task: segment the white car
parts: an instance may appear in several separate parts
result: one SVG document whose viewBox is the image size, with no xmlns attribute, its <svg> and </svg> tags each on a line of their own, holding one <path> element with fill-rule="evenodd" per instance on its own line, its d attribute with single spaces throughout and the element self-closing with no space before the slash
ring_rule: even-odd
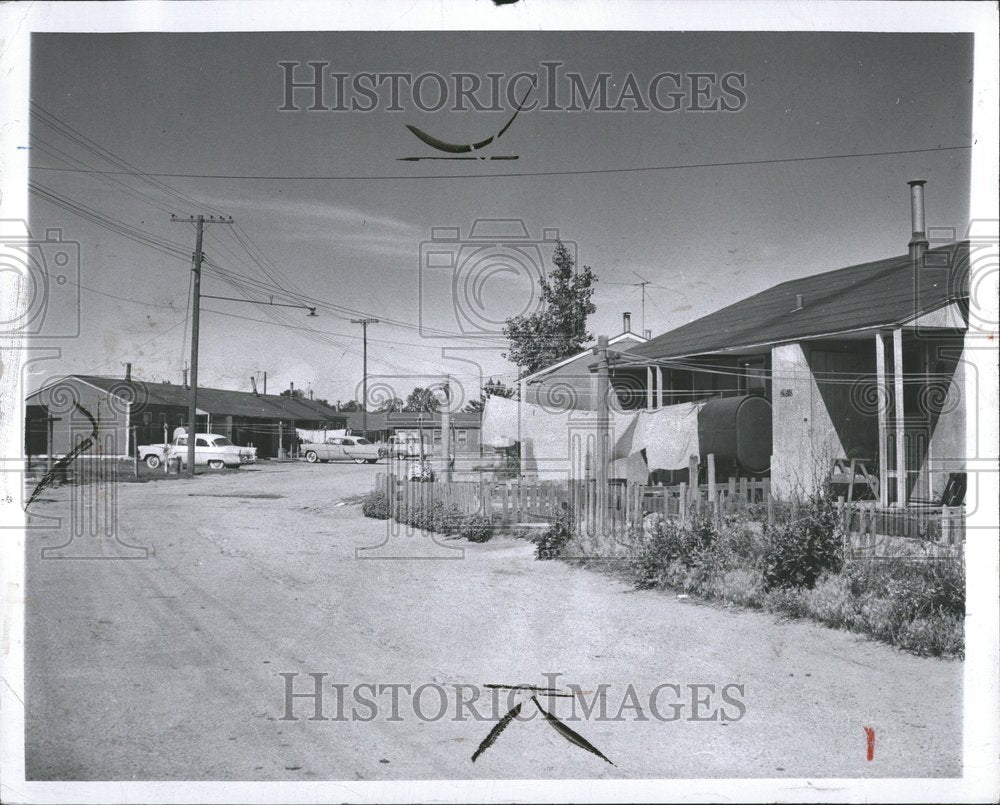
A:
<svg viewBox="0 0 1000 805">
<path fill-rule="evenodd" d="M 352 460 L 357 464 L 366 463 L 374 464 L 388 453 L 385 448 L 375 444 L 362 437 L 345 436 L 328 438 L 325 443 L 303 445 L 304 456 L 307 462 L 311 463 L 344 460 Z"/>
<path fill-rule="evenodd" d="M 256 461 L 256 447 L 240 447 L 234 444 L 226 437 L 218 434 L 198 433 L 195 437 L 195 465 L 206 465 L 211 468 L 236 467 Z M 165 461 L 169 461 L 180 457 L 183 466 L 187 466 L 188 449 L 186 436 L 177 436 L 171 443 L 162 445 L 139 445 L 140 458 L 152 469 L 156 469 Z"/>
</svg>

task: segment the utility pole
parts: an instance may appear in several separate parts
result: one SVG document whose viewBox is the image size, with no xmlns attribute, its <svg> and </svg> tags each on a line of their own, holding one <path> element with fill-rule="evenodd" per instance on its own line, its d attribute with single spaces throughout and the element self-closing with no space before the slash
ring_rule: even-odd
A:
<svg viewBox="0 0 1000 805">
<path fill-rule="evenodd" d="M 367 318 L 352 319 L 350 323 L 361 324 L 363 328 L 363 398 L 361 402 L 363 418 L 363 430 L 366 437 L 367 435 L 367 381 L 368 377 L 367 366 L 367 328 L 369 324 L 379 323 L 378 319 L 365 317 Z"/>
<path fill-rule="evenodd" d="M 183 217 L 171 215 L 171 223 L 196 223 L 196 239 L 193 259 L 191 351 L 187 449 L 188 465 L 187 476 L 193 478 L 195 471 L 195 458 L 198 364 L 201 270 L 203 255 L 202 249 L 203 239 L 203 228 L 206 223 L 216 223 L 233 224 L 233 218 L 200 215 Z"/>
<path fill-rule="evenodd" d="M 604 534 L 608 497 L 609 432 L 610 418 L 609 404 L 610 384 L 609 375 L 608 344 L 609 340 L 607 336 L 599 336 L 597 346 L 592 350 L 597 357 L 597 403 L 595 458 L 596 493 L 597 503 L 597 521 L 596 525 L 598 534 Z"/>
<path fill-rule="evenodd" d="M 442 449 L 444 461 L 444 479 L 449 482 L 452 480 L 452 463 L 451 456 L 452 448 L 450 428 L 451 423 L 450 414 L 451 397 L 450 382 L 450 375 L 446 375 L 444 390 L 445 402 L 442 410 L 440 419 L 442 438 Z"/>
</svg>

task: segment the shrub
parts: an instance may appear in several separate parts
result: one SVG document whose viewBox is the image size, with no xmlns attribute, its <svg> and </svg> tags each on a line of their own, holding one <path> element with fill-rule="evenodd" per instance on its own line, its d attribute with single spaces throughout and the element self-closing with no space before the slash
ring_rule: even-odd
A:
<svg viewBox="0 0 1000 805">
<path fill-rule="evenodd" d="M 554 559 L 561 555 L 562 551 L 573 536 L 574 530 L 574 523 L 572 513 L 567 504 L 563 503 L 561 510 L 555 517 L 552 524 L 536 539 L 536 558 L 540 560 Z"/>
<path fill-rule="evenodd" d="M 801 588 L 812 588 L 823 572 L 839 570 L 843 562 L 843 544 L 835 503 L 826 489 L 809 498 L 798 510 L 795 517 L 783 520 L 765 529 L 762 558 L 765 587 L 768 591 L 780 587 Z"/>
<path fill-rule="evenodd" d="M 384 520 L 389 518 L 390 514 L 390 508 L 389 499 L 385 492 L 377 489 L 366 494 L 362 501 L 362 513 L 366 517 Z"/>
<path fill-rule="evenodd" d="M 484 543 L 490 540 L 493 535 L 493 526 L 491 518 L 484 515 L 477 514 L 473 514 L 465 517 L 461 522 L 459 530 L 460 536 L 474 543 Z"/>
</svg>

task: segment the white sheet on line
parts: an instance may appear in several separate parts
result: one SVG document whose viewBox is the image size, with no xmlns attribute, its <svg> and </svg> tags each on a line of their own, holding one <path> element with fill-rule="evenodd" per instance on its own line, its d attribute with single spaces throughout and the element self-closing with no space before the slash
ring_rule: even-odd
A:
<svg viewBox="0 0 1000 805">
<path fill-rule="evenodd" d="M 701 456 L 698 435 L 698 414 L 705 402 L 697 402 L 669 406 L 650 412 L 643 411 L 639 414 L 631 447 L 632 453 L 645 449 L 648 470 L 675 470 L 687 468 L 690 455 Z"/>
</svg>

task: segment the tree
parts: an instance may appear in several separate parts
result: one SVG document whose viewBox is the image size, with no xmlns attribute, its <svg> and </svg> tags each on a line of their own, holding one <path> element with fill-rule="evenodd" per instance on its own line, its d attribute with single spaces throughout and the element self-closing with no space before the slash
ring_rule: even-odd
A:
<svg viewBox="0 0 1000 805">
<path fill-rule="evenodd" d="M 503 356 L 520 368 L 524 376 L 579 352 L 592 337 L 587 331 L 587 317 L 596 310 L 591 300 L 597 278 L 590 267 L 584 266 L 579 272 L 571 254 L 561 241 L 557 241 L 552 261 L 555 268 L 539 280 L 542 308 L 534 313 L 509 319 L 505 323 L 504 334 L 509 343 L 509 351 Z"/>
<path fill-rule="evenodd" d="M 295 398 L 305 398 L 305 392 L 301 389 L 287 389 L 280 392 L 280 396 L 290 397 Z"/>
<path fill-rule="evenodd" d="M 352 399 L 342 404 L 338 405 L 338 410 L 342 412 L 360 412 L 362 408 L 359 402 Z"/>
<path fill-rule="evenodd" d="M 404 403 L 403 400 L 397 397 L 390 397 L 381 402 L 376 409 L 376 412 L 381 413 L 398 412 L 403 410 Z"/>
<path fill-rule="evenodd" d="M 411 392 L 407 398 L 402 410 L 406 412 L 431 412 L 438 411 L 440 407 L 440 400 L 430 388 L 416 387 Z"/>
<path fill-rule="evenodd" d="M 477 399 L 472 399 L 465 407 L 463 411 L 473 413 L 483 412 L 486 401 L 489 397 L 494 396 L 506 398 L 510 398 L 514 397 L 515 393 L 514 389 L 506 386 L 500 382 L 491 378 L 484 384 L 481 396 Z"/>
</svg>

